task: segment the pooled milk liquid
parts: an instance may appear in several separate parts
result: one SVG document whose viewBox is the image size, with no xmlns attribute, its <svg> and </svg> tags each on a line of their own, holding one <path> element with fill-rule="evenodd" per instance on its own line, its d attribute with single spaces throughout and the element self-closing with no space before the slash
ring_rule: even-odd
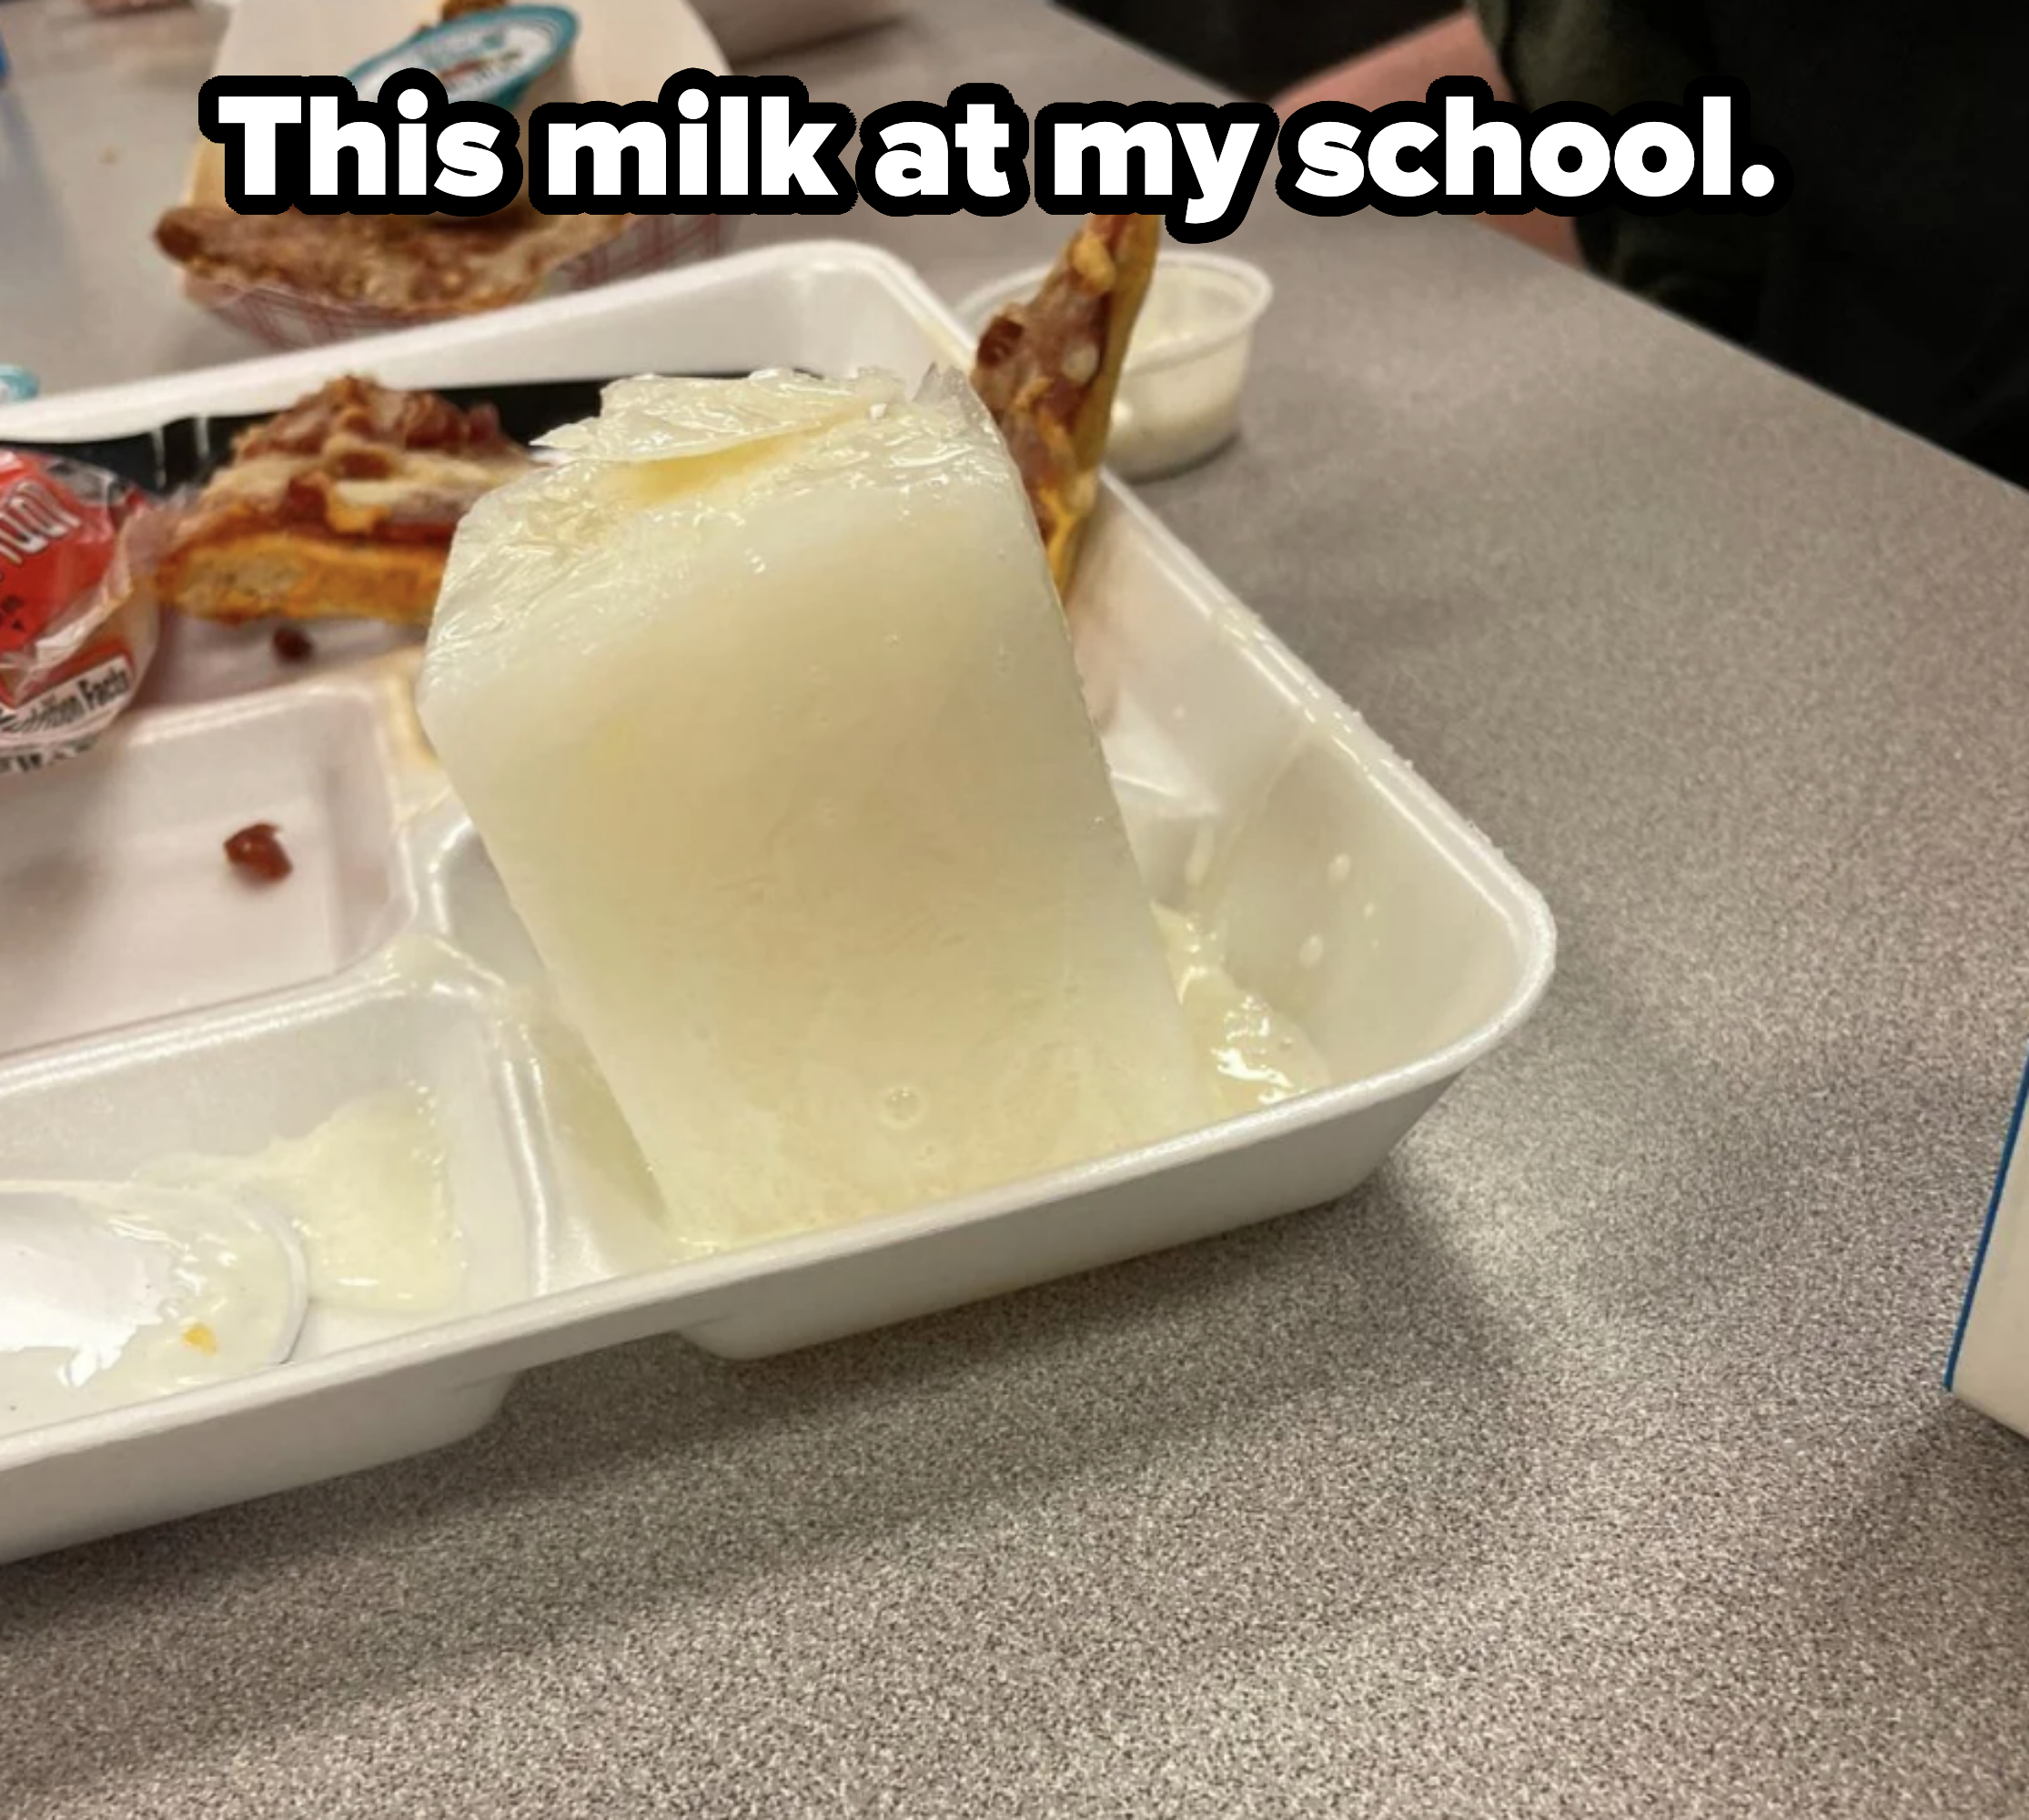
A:
<svg viewBox="0 0 2029 1820">
<path fill-rule="evenodd" d="M 441 1310 L 455 1301 L 462 1283 L 463 1259 L 446 1188 L 443 1147 L 429 1095 L 418 1087 L 382 1091 L 346 1104 L 303 1138 L 280 1139 L 249 1157 L 182 1155 L 162 1159 L 138 1173 L 142 1180 L 207 1190 L 229 1198 L 257 1199 L 286 1215 L 297 1230 L 308 1262 L 310 1299 L 331 1307 L 374 1313 L 417 1313 Z"/>
<path fill-rule="evenodd" d="M 1186 1021 L 1196 1046 L 1216 1081 L 1223 1109 L 1227 1117 L 1237 1117 L 1330 1085 L 1329 1068 L 1298 1025 L 1259 996 L 1242 988 L 1230 977 L 1220 935 L 1195 919 L 1159 905 L 1155 909 Z"/>
</svg>

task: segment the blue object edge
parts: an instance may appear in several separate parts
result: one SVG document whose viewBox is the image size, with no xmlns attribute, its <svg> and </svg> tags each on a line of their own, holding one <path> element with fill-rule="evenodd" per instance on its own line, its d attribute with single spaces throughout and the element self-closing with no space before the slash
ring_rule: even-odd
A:
<svg viewBox="0 0 2029 1820">
<path fill-rule="evenodd" d="M 512 1 L 490 11 L 546 17 L 557 30 L 560 36 L 548 59 L 520 83 L 500 92 L 494 105 L 512 106 L 536 78 L 553 67 L 574 46 L 580 31 L 579 18 L 570 7 L 553 4 L 516 4 Z M 441 36 L 456 36 L 468 27 L 467 16 L 446 21 L 440 20 L 420 27 L 400 43 L 363 61 L 348 73 L 346 79 L 357 85 L 359 76 L 381 62 L 412 47 Z"/>
<path fill-rule="evenodd" d="M 2029 1104 L 2029 1062 L 2025 1064 L 1986 1212 L 1944 1372 L 1943 1386 L 1948 1392 L 1955 1389 L 1955 1375 L 2000 1206 Z"/>
</svg>

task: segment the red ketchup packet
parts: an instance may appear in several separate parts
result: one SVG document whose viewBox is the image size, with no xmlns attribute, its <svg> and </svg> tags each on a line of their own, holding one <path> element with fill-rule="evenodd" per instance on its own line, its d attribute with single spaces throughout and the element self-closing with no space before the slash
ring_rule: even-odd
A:
<svg viewBox="0 0 2029 1820">
<path fill-rule="evenodd" d="M 148 496 L 114 473 L 69 460 L 0 449 L 0 774 L 35 770 L 87 750 L 131 700 L 156 652 L 160 614 L 149 582 L 153 547 L 166 518 Z"/>
</svg>

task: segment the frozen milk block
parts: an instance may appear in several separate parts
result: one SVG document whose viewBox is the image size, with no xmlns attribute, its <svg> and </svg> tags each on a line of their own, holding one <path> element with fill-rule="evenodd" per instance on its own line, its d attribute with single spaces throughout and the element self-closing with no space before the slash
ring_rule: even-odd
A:
<svg viewBox="0 0 2029 1820">
<path fill-rule="evenodd" d="M 1021 483 L 994 430 L 961 380 L 937 375 L 914 401 L 885 375 L 837 383 L 775 374 L 741 381 L 633 379 L 609 389 L 601 418 L 554 435 L 563 463 L 491 495 L 466 518 L 454 545 L 419 687 L 422 719 L 570 1016 L 601 1066 L 681 1228 L 724 1244 L 903 1208 L 1173 1136 L 1215 1117 L 1083 700 L 1066 632 Z"/>
</svg>

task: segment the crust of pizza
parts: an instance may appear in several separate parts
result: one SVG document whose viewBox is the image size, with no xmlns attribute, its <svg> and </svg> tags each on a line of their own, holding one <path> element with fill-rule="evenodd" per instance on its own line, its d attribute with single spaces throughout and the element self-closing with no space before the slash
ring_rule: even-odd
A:
<svg viewBox="0 0 2029 1820">
<path fill-rule="evenodd" d="M 1146 214 L 1095 214 L 1081 224 L 1032 299 L 1005 306 L 982 332 L 972 380 L 1002 432 L 1024 480 L 1060 595 L 1067 599 L 1085 525 L 1095 501 L 1115 393 L 1136 318 L 1154 271 L 1161 238 L 1161 217 Z"/>
<path fill-rule="evenodd" d="M 315 300 L 368 307 L 393 315 L 433 318 L 503 308 L 533 296 L 559 267 L 620 235 L 631 218 L 625 216 L 545 216 L 517 207 L 473 223 L 452 225 L 416 217 L 350 215 L 246 215 L 212 204 L 185 204 L 168 209 L 156 224 L 156 239 L 162 251 L 197 278 L 237 288 L 278 287 Z"/>
<path fill-rule="evenodd" d="M 222 622 L 239 622 L 276 615 L 291 620 L 363 618 L 417 627 L 429 625 L 441 582 L 448 551 L 442 545 L 375 543 L 295 528 L 262 531 L 250 527 L 178 543 L 157 571 L 157 588 L 167 602 L 187 615 Z"/>
</svg>

